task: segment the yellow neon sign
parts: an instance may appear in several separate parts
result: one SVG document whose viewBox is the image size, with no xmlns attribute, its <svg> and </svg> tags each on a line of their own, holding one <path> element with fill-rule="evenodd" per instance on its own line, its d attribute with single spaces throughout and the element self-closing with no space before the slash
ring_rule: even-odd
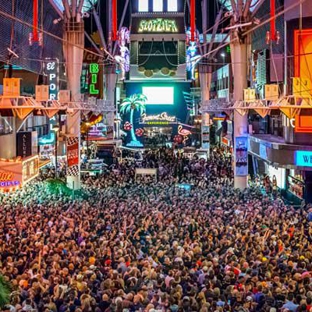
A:
<svg viewBox="0 0 312 312">
<path fill-rule="evenodd" d="M 141 20 L 139 25 L 138 32 L 160 32 L 177 33 L 178 31 L 177 25 L 175 20 L 166 19 L 160 18 L 156 18 L 158 19 L 142 20 Z"/>
</svg>

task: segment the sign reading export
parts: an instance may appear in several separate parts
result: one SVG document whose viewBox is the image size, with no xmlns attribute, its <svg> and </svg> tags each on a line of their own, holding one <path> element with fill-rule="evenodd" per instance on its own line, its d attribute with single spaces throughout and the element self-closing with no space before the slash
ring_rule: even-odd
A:
<svg viewBox="0 0 312 312">
<path fill-rule="evenodd" d="M 171 33 L 177 33 L 178 29 L 176 21 L 171 19 L 157 18 L 153 19 L 143 20 L 141 20 L 139 24 L 138 31 L 139 33 L 143 33 L 147 32 L 148 33 L 164 33 L 162 32 Z"/>
<path fill-rule="evenodd" d="M 296 151 L 295 154 L 295 165 L 305 167 L 312 167 L 312 151 Z"/>
</svg>

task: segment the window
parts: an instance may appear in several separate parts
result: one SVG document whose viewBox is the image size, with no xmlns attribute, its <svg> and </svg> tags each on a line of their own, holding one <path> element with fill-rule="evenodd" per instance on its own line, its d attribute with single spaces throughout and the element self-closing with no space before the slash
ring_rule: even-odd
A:
<svg viewBox="0 0 312 312">
<path fill-rule="evenodd" d="M 177 4 L 177 0 L 168 0 L 167 3 L 167 8 L 168 12 L 177 12 L 178 10 Z"/>
<path fill-rule="evenodd" d="M 163 12 L 163 0 L 153 0 L 153 11 L 156 12 Z"/>
<path fill-rule="evenodd" d="M 141 12 L 148 12 L 148 2 L 150 1 L 146 0 L 138 0 L 138 11 Z"/>
</svg>

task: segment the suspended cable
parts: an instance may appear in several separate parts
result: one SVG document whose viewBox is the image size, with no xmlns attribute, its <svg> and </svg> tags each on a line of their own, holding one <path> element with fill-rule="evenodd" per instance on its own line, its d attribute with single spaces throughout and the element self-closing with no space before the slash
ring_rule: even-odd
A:
<svg viewBox="0 0 312 312">
<path fill-rule="evenodd" d="M 31 24 L 16 17 L 1 10 L 0 11 L 0 15 L 1 15 L 8 18 L 18 22 L 31 28 L 32 26 Z M 62 38 L 43 29 L 40 29 L 41 32 L 53 38 L 62 42 L 63 43 L 69 43 L 68 41 Z M 104 56 L 88 49 L 84 48 L 82 48 L 85 51 L 91 54 L 101 57 L 103 57 Z M 103 47 L 103 50 L 114 63 L 115 61 L 115 60 L 113 56 L 105 49 Z M 70 43 L 72 46 L 80 48 L 82 47 L 81 46 L 71 43 Z"/>
<path fill-rule="evenodd" d="M 150 49 L 150 53 L 149 51 L 148 56 L 147 59 L 142 63 L 137 65 L 140 66 L 141 66 L 147 63 L 150 58 L 152 54 L 151 53 L 153 46 L 153 42 L 152 40 L 151 48 Z M 139 46 L 138 48 L 140 48 Z"/>
</svg>

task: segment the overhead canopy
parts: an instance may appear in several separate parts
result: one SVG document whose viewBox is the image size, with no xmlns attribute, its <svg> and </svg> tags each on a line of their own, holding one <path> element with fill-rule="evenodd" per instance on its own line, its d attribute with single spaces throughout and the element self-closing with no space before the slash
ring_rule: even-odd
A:
<svg viewBox="0 0 312 312">
<path fill-rule="evenodd" d="M 222 4 L 224 4 L 224 6 L 227 10 L 232 11 L 232 9 L 231 0 L 220 0 L 218 1 Z M 255 6 L 259 1 L 260 0 L 252 0 L 250 8 L 250 11 L 254 11 L 253 10 Z M 243 0 L 244 6 L 246 2 L 246 1 L 247 0 Z M 236 2 L 237 4 L 237 0 L 233 0 Z"/>
<path fill-rule="evenodd" d="M 98 1 L 96 0 L 84 0 L 83 11 L 84 12 L 88 11 L 91 7 L 93 3 L 94 4 Z M 62 0 L 53 0 L 57 7 L 62 11 L 64 10 L 63 3 L 62 5 Z M 69 0 L 70 5 L 71 4 L 71 0 Z"/>
</svg>

